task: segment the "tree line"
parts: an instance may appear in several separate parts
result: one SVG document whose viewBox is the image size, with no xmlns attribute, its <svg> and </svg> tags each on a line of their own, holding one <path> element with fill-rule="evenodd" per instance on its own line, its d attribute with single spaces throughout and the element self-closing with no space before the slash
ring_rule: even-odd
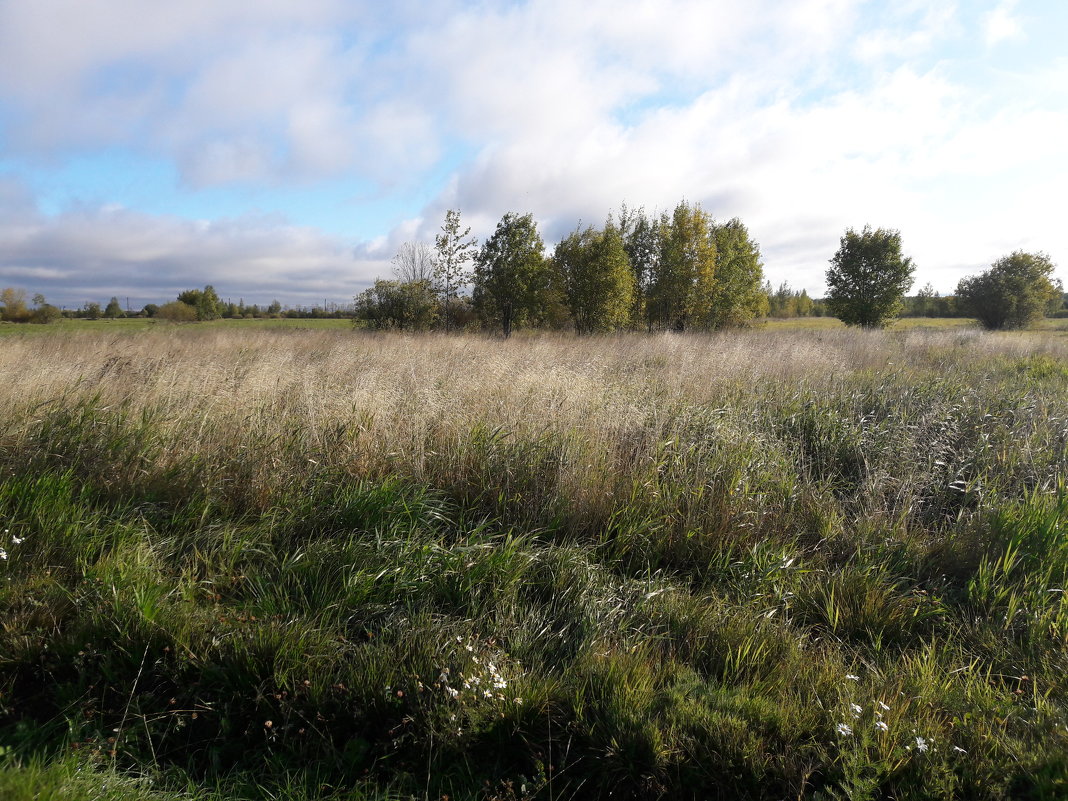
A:
<svg viewBox="0 0 1068 801">
<path fill-rule="evenodd" d="M 406 243 L 394 259 L 395 279 L 380 279 L 355 299 L 356 323 L 372 328 L 420 330 L 472 327 L 499 331 L 506 336 L 518 328 L 572 328 L 581 335 L 632 329 L 665 330 L 711 330 L 744 323 L 767 314 L 769 306 L 762 284 L 763 270 L 759 247 L 738 218 L 720 224 L 699 206 L 682 201 L 669 213 L 657 215 L 624 207 L 618 216 L 610 215 L 602 226 L 577 227 L 548 253 L 532 214 L 505 213 L 491 236 L 480 246 L 455 210 L 449 210 L 433 247 L 422 243 Z"/>
<path fill-rule="evenodd" d="M 883 327 L 898 316 L 973 317 L 989 329 L 1024 327 L 1043 315 L 1068 316 L 1068 301 L 1048 254 L 1017 251 L 994 262 L 989 270 L 960 280 L 955 295 L 941 297 L 929 283 L 914 296 L 905 295 L 913 283 L 914 263 L 903 254 L 899 231 L 888 229 L 847 229 L 826 273 L 827 297 L 816 300 L 784 283 L 777 288 L 763 281 L 760 248 L 737 217 L 721 224 L 698 206 L 682 201 L 669 213 L 657 215 L 626 208 L 599 227 L 581 225 L 548 252 L 531 214 L 506 213 L 481 248 L 456 210 L 449 210 L 434 244 L 406 242 L 393 260 L 395 279 L 380 279 L 356 297 L 352 308 L 284 309 L 277 299 L 267 307 L 222 301 L 212 285 L 184 291 L 165 305 L 148 304 L 136 315 L 180 322 L 259 317 L 352 317 L 359 327 L 400 330 L 465 329 L 497 330 L 508 337 L 515 328 L 572 329 L 581 334 L 634 330 L 713 330 L 745 324 L 757 317 L 833 316 L 852 326 Z M 24 289 L 0 289 L 0 321 L 50 323 L 64 316 L 94 319 L 128 316 L 114 296 L 104 308 L 93 301 L 74 311 L 61 311 L 38 294 L 29 306 Z"/>
</svg>

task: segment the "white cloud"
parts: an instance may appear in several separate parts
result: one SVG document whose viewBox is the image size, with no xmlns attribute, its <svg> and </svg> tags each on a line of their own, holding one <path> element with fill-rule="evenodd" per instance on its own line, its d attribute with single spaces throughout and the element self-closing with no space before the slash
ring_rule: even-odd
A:
<svg viewBox="0 0 1068 801">
<path fill-rule="evenodd" d="M 581 221 L 598 222 L 621 202 L 668 210 L 681 198 L 701 202 L 718 217 L 740 216 L 763 245 L 770 277 L 821 292 L 826 263 L 846 225 L 899 227 L 922 270 L 939 271 L 939 289 L 950 289 L 963 269 L 995 259 L 1010 242 L 1033 242 L 1068 261 L 1068 237 L 1048 209 L 1058 208 L 1057 179 L 1068 171 L 1061 143 L 1068 134 L 1065 62 L 997 76 L 970 50 L 967 76 L 939 46 L 974 47 L 961 33 L 980 23 L 990 44 L 1021 35 L 1014 2 L 1002 2 L 985 15 L 951 0 L 909 0 L 887 5 L 854 0 L 752 0 L 616 0 L 389 4 L 335 0 L 247 2 L 243 0 L 113 0 L 90 4 L 73 0 L 39 0 L 33 3 L 0 3 L 0 95 L 11 154 L 53 157 L 102 145 L 138 149 L 176 163 L 188 187 L 243 185 L 279 187 L 341 176 L 377 185 L 373 191 L 419 196 L 392 228 L 358 247 L 362 256 L 384 264 L 405 238 L 431 239 L 448 207 L 458 208 L 483 238 L 505 211 L 535 212 L 551 241 Z M 97 210 L 36 219 L 25 232 L 27 199 L 7 201 L 0 182 L 0 201 L 24 208 L 20 234 L 9 220 L 0 231 L 0 277 L 5 269 L 73 269 L 87 263 L 100 281 L 151 280 L 202 264 L 244 287 L 259 273 L 303 293 L 316 263 L 350 295 L 354 282 L 370 278 L 333 238 L 291 226 L 221 222 L 200 229 L 176 218 Z M 443 155 L 456 167 L 439 192 L 413 190 L 441 167 Z M 450 150 L 459 143 L 470 156 L 460 162 Z"/>
<path fill-rule="evenodd" d="M 0 181 L 0 286 L 23 285 L 46 294 L 52 302 L 73 305 L 114 295 L 131 295 L 136 303 L 167 301 L 186 288 L 212 283 L 222 296 L 264 303 L 276 298 L 286 303 L 347 302 L 386 267 L 384 260 L 356 259 L 349 247 L 312 229 L 286 224 L 283 219 L 255 218 L 201 222 L 144 214 L 124 208 L 84 207 L 53 217 L 38 212 L 17 182 Z"/>
<path fill-rule="evenodd" d="M 984 16 L 983 27 L 985 41 L 988 46 L 992 46 L 1004 42 L 1023 38 L 1023 30 L 1020 20 L 1014 14 L 1019 0 L 1001 0 L 998 5 Z"/>
</svg>

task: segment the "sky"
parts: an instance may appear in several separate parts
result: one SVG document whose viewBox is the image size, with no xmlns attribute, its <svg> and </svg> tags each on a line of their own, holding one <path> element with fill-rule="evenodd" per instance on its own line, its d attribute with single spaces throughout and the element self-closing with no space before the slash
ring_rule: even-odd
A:
<svg viewBox="0 0 1068 801">
<path fill-rule="evenodd" d="M 116 296 L 132 305 L 171 300 L 183 289 L 212 284 L 225 300 L 293 305 L 345 303 L 377 277 L 390 277 L 391 259 L 405 241 L 432 242 L 450 208 L 483 240 L 506 212 L 533 213 L 549 247 L 579 225 L 600 224 L 623 204 L 659 214 L 686 199 L 723 221 L 738 216 L 761 247 L 767 279 L 822 296 L 826 269 L 845 229 L 869 225 L 899 230 L 919 287 L 929 282 L 942 294 L 1015 249 L 1047 252 L 1068 285 L 1068 1 L 1051 0 L 552 0 L 467 2 L 396 0 L 0 0 L 0 286 L 18 286 L 67 308 Z"/>
</svg>

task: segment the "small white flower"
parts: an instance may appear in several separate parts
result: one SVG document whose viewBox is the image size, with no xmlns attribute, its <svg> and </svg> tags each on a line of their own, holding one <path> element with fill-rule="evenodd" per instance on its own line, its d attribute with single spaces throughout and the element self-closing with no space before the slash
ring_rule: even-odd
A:
<svg viewBox="0 0 1068 801">
<path fill-rule="evenodd" d="M 854 717 L 859 717 L 863 710 L 861 706 L 855 703 L 851 703 L 850 708 L 853 713 Z"/>
<path fill-rule="evenodd" d="M 874 726 L 881 731 L 888 731 L 888 725 L 883 721 L 877 721 Z"/>
<path fill-rule="evenodd" d="M 921 736 L 916 736 L 916 749 L 919 753 L 923 753 L 927 751 L 929 747 L 928 741 Z"/>
<path fill-rule="evenodd" d="M 853 732 L 850 726 L 845 723 L 839 723 L 836 727 L 837 733 L 841 736 L 851 736 Z"/>
<path fill-rule="evenodd" d="M 11 538 L 14 545 L 19 545 L 23 542 L 25 538 L 13 537 Z"/>
<path fill-rule="evenodd" d="M 8 556 L 7 551 L 1 548 L 0 549 L 0 560 L 7 560 Z"/>
<path fill-rule="evenodd" d="M 859 676 L 852 674 L 846 674 L 845 678 L 848 680 L 853 681 L 859 681 Z"/>
<path fill-rule="evenodd" d="M 953 750 L 958 753 L 967 754 L 968 752 L 964 749 L 958 746 L 953 746 Z"/>
<path fill-rule="evenodd" d="M 881 709 L 885 711 L 889 711 L 890 710 L 890 706 L 879 700 L 878 705 Z"/>
</svg>

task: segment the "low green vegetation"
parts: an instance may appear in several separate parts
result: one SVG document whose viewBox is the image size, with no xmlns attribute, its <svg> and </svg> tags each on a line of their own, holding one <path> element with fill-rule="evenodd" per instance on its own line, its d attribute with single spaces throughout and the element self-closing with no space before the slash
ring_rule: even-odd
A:
<svg viewBox="0 0 1068 801">
<path fill-rule="evenodd" d="M 250 328 L 244 325 L 165 326 L 117 339 L 103 321 L 65 336 L 6 337 L 0 346 L 0 797 L 21 799 L 580 799 L 584 798 L 1055 799 L 1068 795 L 1068 345 L 1057 335 L 956 329 L 752 331 L 713 335 L 489 338 Z"/>
</svg>

